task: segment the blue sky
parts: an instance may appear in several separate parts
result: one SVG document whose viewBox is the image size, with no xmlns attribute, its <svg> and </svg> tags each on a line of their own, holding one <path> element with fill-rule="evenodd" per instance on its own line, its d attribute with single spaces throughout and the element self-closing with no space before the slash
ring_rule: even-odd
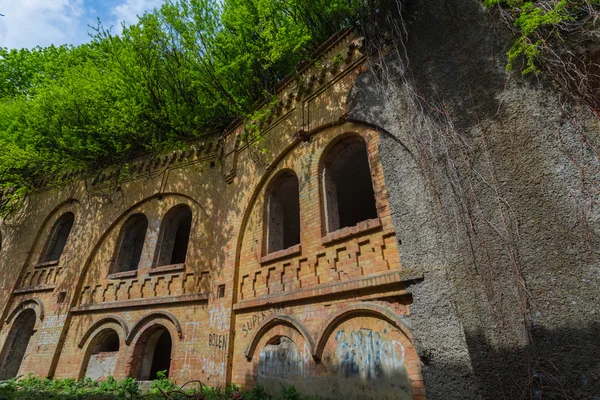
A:
<svg viewBox="0 0 600 400">
<path fill-rule="evenodd" d="M 88 31 L 88 25 L 95 25 L 98 16 L 106 27 L 113 26 L 113 32 L 120 32 L 120 21 L 130 24 L 137 21 L 137 16 L 148 10 L 161 5 L 165 0 L 0 0 L 0 14 L 5 14 L 0 19 L 0 47 L 17 48 L 66 44 L 80 44 L 89 41 Z"/>
</svg>

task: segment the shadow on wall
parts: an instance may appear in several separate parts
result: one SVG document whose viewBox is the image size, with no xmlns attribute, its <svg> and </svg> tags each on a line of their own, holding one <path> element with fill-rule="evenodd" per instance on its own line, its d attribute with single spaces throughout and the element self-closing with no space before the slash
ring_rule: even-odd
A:
<svg viewBox="0 0 600 400">
<path fill-rule="evenodd" d="M 532 332 L 534 345 L 519 349 L 505 349 L 495 350 L 487 343 L 484 333 L 467 332 L 466 337 L 473 367 L 478 376 L 478 383 L 483 390 L 504 387 L 503 396 L 498 398 L 516 399 L 523 398 L 535 400 L 558 399 L 600 400 L 600 362 L 597 358 L 595 363 L 588 362 L 591 353 L 597 352 L 600 333 L 600 322 L 589 323 L 583 323 L 578 327 L 555 329 L 548 329 L 541 327 L 533 327 Z M 509 380 L 505 377 L 519 378 L 516 380 Z M 527 383 L 524 387 L 523 382 Z"/>
<path fill-rule="evenodd" d="M 424 365 L 423 370 L 428 399 L 596 399 L 600 396 L 598 339 L 600 314 L 598 295 L 600 242 L 597 179 L 600 174 L 598 120 L 586 110 L 568 102 L 541 77 L 523 79 L 505 72 L 506 51 L 511 43 L 510 33 L 491 19 L 478 0 L 415 0 L 404 2 L 404 19 L 407 37 L 374 68 L 359 76 L 352 93 L 349 118 L 381 126 L 386 132 L 381 146 L 382 162 L 396 231 L 402 242 L 400 250 L 402 267 L 424 272 L 424 282 L 411 288 L 414 300 L 411 310 L 412 330 Z"/>
</svg>

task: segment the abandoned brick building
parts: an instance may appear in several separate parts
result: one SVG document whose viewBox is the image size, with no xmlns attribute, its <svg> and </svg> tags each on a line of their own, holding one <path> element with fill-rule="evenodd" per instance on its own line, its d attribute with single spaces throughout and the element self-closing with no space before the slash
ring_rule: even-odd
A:
<svg viewBox="0 0 600 400">
<path fill-rule="evenodd" d="M 115 186 L 118 170 L 108 170 L 95 177 L 72 175 L 44 180 L 19 213 L 1 225 L 0 276 L 0 380 L 29 373 L 50 377 L 154 379 L 160 370 L 179 383 L 197 379 L 209 385 L 262 385 L 274 394 L 291 383 L 305 394 L 327 398 L 432 399 L 520 398 L 525 388 L 549 398 L 564 392 L 575 398 L 599 398 L 598 331 L 598 210 L 588 208 L 589 181 L 598 183 L 598 156 L 566 136 L 598 138 L 598 121 L 587 109 L 572 108 L 573 126 L 557 93 L 547 87 L 507 77 L 502 65 L 504 48 L 479 23 L 456 29 L 455 11 L 465 18 L 487 18 L 477 2 L 435 1 L 408 6 L 406 53 L 410 67 L 396 51 L 371 56 L 358 32 L 342 32 L 322 46 L 318 63 L 304 66 L 298 80 L 283 81 L 277 92 L 279 100 L 267 122 L 253 127 L 260 141 L 240 122 L 221 135 L 197 140 L 181 151 L 131 160 L 129 175 Z M 447 122 L 416 108 L 406 88 L 412 83 L 422 97 L 437 98 L 451 110 Z M 467 175 L 440 160 L 467 142 L 457 164 L 468 164 Z M 428 137 L 431 129 L 445 141 L 446 154 Z M 429 169 L 423 155 L 430 151 L 433 161 Z M 455 200 L 462 189 L 469 203 Z M 452 132 L 465 133 L 456 143 Z"/>
</svg>

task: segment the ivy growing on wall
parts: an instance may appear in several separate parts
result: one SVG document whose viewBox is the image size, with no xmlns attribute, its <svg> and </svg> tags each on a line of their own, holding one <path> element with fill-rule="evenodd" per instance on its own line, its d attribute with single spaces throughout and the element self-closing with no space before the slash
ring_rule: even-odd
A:
<svg viewBox="0 0 600 400">
<path fill-rule="evenodd" d="M 565 92 L 575 99 L 588 105 L 597 115 L 600 111 L 600 0 L 483 0 L 484 6 L 492 10 L 514 33 L 514 40 L 507 54 L 507 70 L 519 69 L 523 75 L 536 74 L 545 74 L 559 84 Z"/>
</svg>

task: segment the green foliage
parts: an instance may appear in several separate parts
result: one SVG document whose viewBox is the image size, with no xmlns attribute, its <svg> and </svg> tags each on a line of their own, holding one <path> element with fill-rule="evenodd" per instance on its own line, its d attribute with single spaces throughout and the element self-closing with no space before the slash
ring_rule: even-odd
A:
<svg viewBox="0 0 600 400">
<path fill-rule="evenodd" d="M 300 394 L 299 394 L 294 386 L 289 386 L 289 387 L 282 389 L 281 395 L 281 399 L 284 400 L 299 400 L 301 399 Z"/>
<path fill-rule="evenodd" d="M 57 380 L 45 379 L 33 376 L 4 381 L 0 381 L 0 400 L 82 400 L 86 399 L 97 400 L 154 400 L 165 399 L 165 393 L 172 400 L 195 398 L 199 393 L 207 400 L 232 400 L 240 398 L 244 400 L 276 400 L 267 394 L 262 386 L 257 385 L 248 390 L 240 390 L 234 385 L 229 385 L 225 389 L 203 386 L 201 394 L 198 388 L 180 388 L 167 378 L 165 371 L 157 373 L 158 378 L 152 382 L 150 390 L 146 393 L 141 393 L 137 383 L 134 378 L 127 378 L 119 382 L 111 376 L 101 383 L 87 378 L 80 380 L 71 379 Z M 293 386 L 282 390 L 279 400 L 301 400 L 302 398 Z"/>
<path fill-rule="evenodd" d="M 75 400 L 94 399 L 94 398 L 107 400 L 112 399 L 140 399 L 142 398 L 137 384 L 134 379 L 128 378 L 121 381 L 117 381 L 111 377 L 102 382 L 97 382 L 87 378 L 79 381 L 72 379 L 56 380 L 44 379 L 33 376 L 29 376 L 18 380 L 13 379 L 6 381 L 0 383 L 0 400 Z"/>
<path fill-rule="evenodd" d="M 512 70 L 520 60 L 524 60 L 524 66 L 520 69 L 523 75 L 540 72 L 539 61 L 545 51 L 553 51 L 553 43 L 563 43 L 569 30 L 573 30 L 573 26 L 586 25 L 587 29 L 596 30 L 595 21 L 597 14 L 600 10 L 600 0 L 483 0 L 484 7 L 501 9 L 504 13 L 505 18 L 512 21 L 517 36 L 507 54 L 508 58 L 507 70 Z"/>
<path fill-rule="evenodd" d="M 24 197 L 31 192 L 34 179 L 47 175 L 76 170 L 98 171 L 109 165 L 124 165 L 132 156 L 141 152 L 158 152 L 178 146 L 182 140 L 220 131 L 235 118 L 252 119 L 257 103 L 262 99 L 270 99 L 275 84 L 295 69 L 299 62 L 309 56 L 319 44 L 340 29 L 361 24 L 378 10 L 378 1 L 353 0 L 168 0 L 160 9 L 145 13 L 137 24 L 124 27 L 122 35 L 114 35 L 99 23 L 91 42 L 83 45 L 14 50 L 0 49 L 0 192 L 5 192 L 0 201 L 0 219 L 20 206 Z"/>
<path fill-rule="evenodd" d="M 168 392 L 173 390 L 178 389 L 178 386 L 171 380 L 167 377 L 166 369 L 165 371 L 157 371 L 157 379 L 153 380 L 151 387 L 151 392 L 156 393 L 161 393 L 160 391 Z"/>
<path fill-rule="evenodd" d="M 268 395 L 262 386 L 257 385 L 257 386 L 252 387 L 248 392 L 244 393 L 244 397 L 243 395 L 244 400 L 271 400 L 271 396 Z"/>
</svg>

